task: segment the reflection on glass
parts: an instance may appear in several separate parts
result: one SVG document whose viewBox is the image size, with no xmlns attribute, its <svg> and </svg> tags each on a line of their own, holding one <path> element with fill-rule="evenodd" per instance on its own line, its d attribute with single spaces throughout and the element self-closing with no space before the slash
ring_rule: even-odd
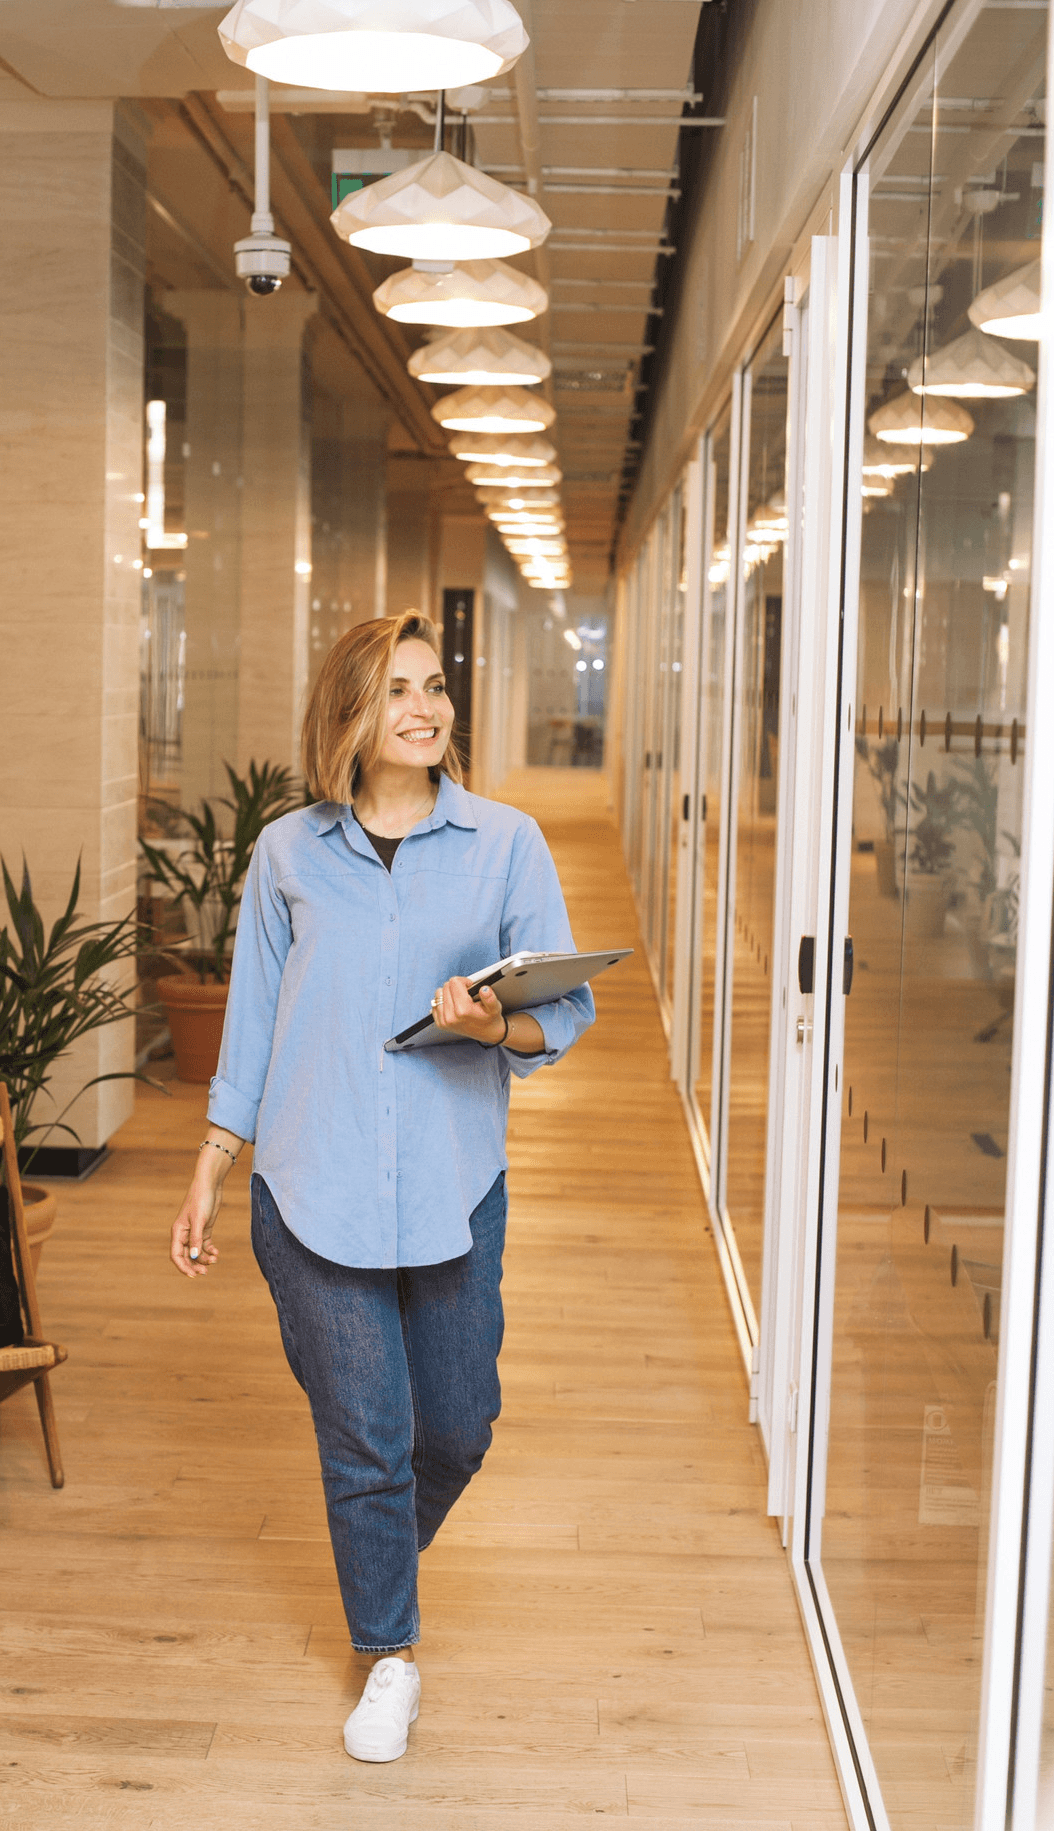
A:
<svg viewBox="0 0 1054 1831">
<path fill-rule="evenodd" d="M 755 1308 L 760 1309 L 771 1007 L 779 751 L 779 693 L 783 597 L 783 562 L 787 525 L 785 485 L 789 364 L 782 352 L 782 327 L 777 323 L 749 370 L 745 397 L 749 440 L 747 486 L 741 555 L 742 591 L 734 695 L 734 900 L 730 942 L 733 948 L 726 1205 Z"/>
<path fill-rule="evenodd" d="M 1038 255 L 1041 224 L 1046 11 L 982 7 L 964 37 L 951 16 L 910 92 L 867 162 L 870 187 L 865 493 L 861 563 L 850 925 L 857 969 L 846 1012 L 832 1391 L 822 1562 L 889 1818 L 895 1827 L 972 1825 L 996 1379 L 1017 912 L 1034 456 L 1034 346 L 1001 343 L 970 323 L 976 298 Z"/>
<path fill-rule="evenodd" d="M 667 735 L 665 749 L 668 757 L 667 790 L 667 890 L 661 982 L 664 1002 L 668 1008 L 672 1005 L 674 983 L 679 847 L 682 828 L 682 677 L 686 591 L 686 522 L 683 486 L 678 484 L 672 503 L 669 579 L 670 609 L 670 666 L 666 723 Z"/>
<path fill-rule="evenodd" d="M 699 1007 L 693 1085 L 696 1113 L 709 1139 L 712 1103 L 718 885 L 726 633 L 730 572 L 730 410 L 725 411 L 710 440 L 706 496 L 709 532 L 706 544 L 708 571 L 704 586 L 703 630 L 699 735 L 699 776 L 703 805 L 699 811 L 702 835 L 702 879 L 696 939 Z"/>
</svg>

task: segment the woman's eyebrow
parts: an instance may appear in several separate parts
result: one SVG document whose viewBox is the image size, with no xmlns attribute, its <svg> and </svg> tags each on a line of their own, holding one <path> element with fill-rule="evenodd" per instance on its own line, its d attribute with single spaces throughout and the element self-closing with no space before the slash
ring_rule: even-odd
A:
<svg viewBox="0 0 1054 1831">
<path fill-rule="evenodd" d="M 395 685 L 409 685 L 411 684 L 407 677 L 392 675 L 390 678 L 390 684 Z M 443 681 L 445 677 L 442 672 L 436 672 L 429 676 L 424 683 L 427 686 L 436 681 Z"/>
</svg>

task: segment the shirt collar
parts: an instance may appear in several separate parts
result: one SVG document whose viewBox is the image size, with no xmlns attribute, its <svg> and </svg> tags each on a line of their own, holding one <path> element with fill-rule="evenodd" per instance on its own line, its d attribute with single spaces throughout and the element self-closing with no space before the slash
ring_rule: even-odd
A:
<svg viewBox="0 0 1054 1831">
<path fill-rule="evenodd" d="M 441 774 L 435 806 L 425 821 L 418 824 L 426 830 L 435 830 L 448 823 L 471 831 L 478 827 L 469 793 L 445 774 Z M 305 819 L 315 833 L 322 836 L 342 824 L 350 839 L 357 830 L 361 830 L 350 806 L 324 800 L 305 810 Z"/>
</svg>

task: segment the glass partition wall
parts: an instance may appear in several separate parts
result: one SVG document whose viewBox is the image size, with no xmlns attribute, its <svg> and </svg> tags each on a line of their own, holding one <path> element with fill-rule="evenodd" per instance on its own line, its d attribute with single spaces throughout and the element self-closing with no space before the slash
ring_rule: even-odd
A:
<svg viewBox="0 0 1054 1831">
<path fill-rule="evenodd" d="M 1035 444 L 1036 350 L 1022 316 L 1022 289 L 1040 252 L 1047 9 L 981 6 L 948 16 L 857 176 L 857 235 L 866 234 L 869 276 L 849 927 L 856 973 L 846 1005 L 826 1487 L 808 1549 L 821 1568 L 856 1703 L 891 1826 L 974 1824 L 997 1384 L 1019 887 Z"/>
<path fill-rule="evenodd" d="M 683 659 L 685 618 L 685 525 L 683 485 L 679 483 L 634 564 L 625 601 L 628 629 L 626 644 L 625 840 L 628 864 L 638 901 L 642 932 L 665 1020 L 669 1021 L 673 990 L 677 871 L 677 835 L 683 789 L 681 748 Z"/>
<path fill-rule="evenodd" d="M 725 1057 L 720 1207 L 735 1244 L 754 1313 L 760 1312 L 774 950 L 781 640 L 783 611 L 783 560 L 787 529 L 786 483 L 789 362 L 783 351 L 782 326 L 777 322 L 746 370 L 743 392 L 743 441 L 738 591 L 731 693 L 731 773 L 729 789 L 729 924 L 726 948 Z"/>
</svg>

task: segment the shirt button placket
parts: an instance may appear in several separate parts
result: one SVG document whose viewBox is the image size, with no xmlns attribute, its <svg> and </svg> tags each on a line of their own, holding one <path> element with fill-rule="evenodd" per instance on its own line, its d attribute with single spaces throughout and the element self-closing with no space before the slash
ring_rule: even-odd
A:
<svg viewBox="0 0 1054 1831">
<path fill-rule="evenodd" d="M 383 986 L 380 990 L 379 1005 L 382 1022 L 379 1052 L 382 1076 L 387 1067 L 389 1081 L 383 1084 L 379 1100 L 378 1197 L 382 1236 L 386 1247 L 386 1259 L 389 1264 L 398 1264 L 397 1162 L 396 1104 L 394 1094 L 394 1077 L 398 1058 L 384 1055 L 383 1043 L 395 1030 L 395 1005 L 399 933 L 398 900 L 392 878 L 385 872 L 388 906 L 387 921 L 382 921 L 381 945 Z"/>
</svg>

